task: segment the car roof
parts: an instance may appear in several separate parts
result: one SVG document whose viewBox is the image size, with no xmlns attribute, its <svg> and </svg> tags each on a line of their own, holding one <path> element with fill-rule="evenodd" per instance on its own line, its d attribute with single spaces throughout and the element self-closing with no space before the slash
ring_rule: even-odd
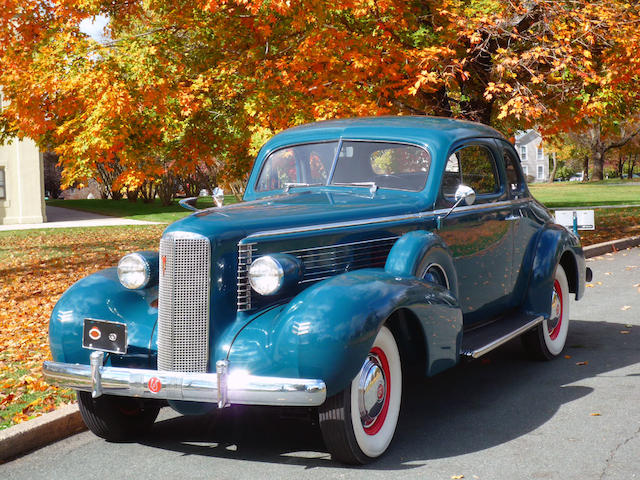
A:
<svg viewBox="0 0 640 480">
<path fill-rule="evenodd" d="M 467 138 L 487 137 L 505 139 L 501 133 L 491 127 L 478 123 L 448 118 L 421 116 L 380 116 L 320 121 L 290 128 L 278 134 L 270 139 L 264 147 L 269 151 L 289 144 L 317 141 L 324 141 L 338 139 L 384 140 L 416 143 L 421 144 L 435 143 L 440 144 L 450 143 Z"/>
</svg>

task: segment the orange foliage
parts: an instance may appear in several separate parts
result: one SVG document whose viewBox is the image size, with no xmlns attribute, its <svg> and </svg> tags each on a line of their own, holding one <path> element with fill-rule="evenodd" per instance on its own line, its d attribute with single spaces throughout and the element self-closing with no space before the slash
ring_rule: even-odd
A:
<svg viewBox="0 0 640 480">
<path fill-rule="evenodd" d="M 0 19 L 0 82 L 12 103 L 4 114 L 19 131 L 55 148 L 63 155 L 68 182 L 90 174 L 95 163 L 118 158 L 126 171 L 120 183 L 173 171 L 191 172 L 199 157 L 223 159 L 227 181 L 245 176 L 252 156 L 266 136 L 298 123 L 336 117 L 391 114 L 431 114 L 460 117 L 492 124 L 506 131 L 539 123 L 551 132 L 592 128 L 595 122 L 605 123 L 601 134 L 616 133 L 620 121 L 637 112 L 640 38 L 638 5 L 622 1 L 488 0 L 429 0 L 415 3 L 402 0 L 341 0 L 333 2 L 269 0 L 143 0 L 37 1 L 5 0 Z M 100 45 L 78 32 L 79 20 L 98 13 L 109 14 L 112 43 Z"/>
<path fill-rule="evenodd" d="M 48 385 L 43 380 L 41 368 L 43 361 L 50 358 L 47 333 L 49 316 L 59 297 L 76 281 L 98 270 L 115 265 L 121 256 L 131 251 L 156 248 L 163 226 L 150 227 L 100 228 L 71 231 L 58 230 L 23 234 L 3 233 L 0 237 L 0 418 L 5 416 L 3 411 L 12 404 L 18 404 L 26 394 L 39 393 L 38 397 L 22 408 L 12 419 L 15 424 L 27 419 L 31 416 L 53 410 L 59 401 L 73 401 L 73 392 Z"/>
</svg>

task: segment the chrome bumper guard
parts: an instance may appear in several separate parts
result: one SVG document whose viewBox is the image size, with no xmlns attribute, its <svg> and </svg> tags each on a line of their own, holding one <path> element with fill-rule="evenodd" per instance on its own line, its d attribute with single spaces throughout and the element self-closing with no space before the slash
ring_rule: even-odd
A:
<svg viewBox="0 0 640 480">
<path fill-rule="evenodd" d="M 256 376 L 240 371 L 228 371 L 228 361 L 217 361 L 215 374 L 205 373 L 188 373 L 103 366 L 104 352 L 91 352 L 91 365 L 72 364 L 44 361 L 43 370 L 46 381 L 56 385 L 91 392 L 94 398 L 103 394 L 157 399 L 193 401 L 215 403 L 221 408 L 233 404 L 281 406 L 319 406 L 326 400 L 326 387 L 323 380 Z"/>
</svg>

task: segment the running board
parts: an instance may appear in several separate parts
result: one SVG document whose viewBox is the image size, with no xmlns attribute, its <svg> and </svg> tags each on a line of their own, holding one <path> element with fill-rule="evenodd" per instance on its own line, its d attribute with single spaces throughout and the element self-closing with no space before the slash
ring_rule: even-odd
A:
<svg viewBox="0 0 640 480">
<path fill-rule="evenodd" d="M 478 358 L 529 330 L 543 321 L 543 316 L 537 316 L 519 313 L 513 316 L 496 321 L 486 326 L 480 327 L 464 333 L 461 349 L 461 355 L 467 357 Z"/>
</svg>

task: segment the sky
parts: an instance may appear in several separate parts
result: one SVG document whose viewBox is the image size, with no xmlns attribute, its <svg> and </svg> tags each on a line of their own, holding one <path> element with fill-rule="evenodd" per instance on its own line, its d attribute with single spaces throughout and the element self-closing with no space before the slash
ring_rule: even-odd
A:
<svg viewBox="0 0 640 480">
<path fill-rule="evenodd" d="M 86 19 L 81 22 L 80 26 L 80 30 L 84 33 L 88 35 L 98 42 L 103 43 L 109 40 L 104 34 L 104 27 L 108 24 L 109 20 L 108 16 L 102 15 L 98 15 L 98 16 L 91 18 Z"/>
</svg>

